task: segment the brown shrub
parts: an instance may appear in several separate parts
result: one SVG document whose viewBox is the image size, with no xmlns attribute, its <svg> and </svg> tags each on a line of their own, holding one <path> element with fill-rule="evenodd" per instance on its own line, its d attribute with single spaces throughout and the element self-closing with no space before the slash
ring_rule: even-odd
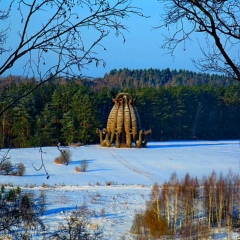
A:
<svg viewBox="0 0 240 240">
<path fill-rule="evenodd" d="M 86 172 L 88 168 L 88 161 L 86 160 L 82 160 L 79 166 L 74 168 L 75 172 Z"/>
<path fill-rule="evenodd" d="M 61 157 L 57 157 L 56 159 L 55 157 L 54 163 L 57 164 L 63 164 L 63 163 L 60 158 Z"/>
<path fill-rule="evenodd" d="M 110 181 L 108 181 L 104 184 L 107 186 L 111 186 L 114 185 L 114 182 Z"/>
<path fill-rule="evenodd" d="M 19 176 L 23 176 L 25 174 L 26 170 L 25 165 L 22 163 L 18 163 L 17 166 L 17 175 Z"/>
<path fill-rule="evenodd" d="M 81 171 L 80 167 L 76 167 L 74 168 L 75 172 L 81 172 Z"/>
<path fill-rule="evenodd" d="M 1 170 L 3 175 L 10 175 L 14 168 L 14 167 L 10 161 L 8 160 L 6 161 L 4 161 L 1 165 Z"/>
<path fill-rule="evenodd" d="M 61 150 L 60 153 L 61 153 L 59 157 L 55 158 L 54 163 L 57 164 L 64 164 L 68 165 L 71 160 L 71 151 L 68 149 L 64 150 Z"/>
<path fill-rule="evenodd" d="M 148 209 L 144 212 L 135 214 L 135 215 L 131 229 L 132 233 L 140 235 L 140 237 L 143 237 L 143 239 L 151 237 L 155 239 L 158 239 L 162 237 L 170 234 L 170 231 L 167 222 L 162 216 L 158 216 L 156 211 L 153 207 Z"/>
<path fill-rule="evenodd" d="M 160 238 L 160 237 L 168 234 L 168 225 L 166 220 L 162 217 L 158 217 L 155 210 L 153 208 L 148 210 L 145 213 L 145 220 L 146 224 L 150 231 L 151 236 L 155 238 Z"/>
<path fill-rule="evenodd" d="M 70 150 L 68 149 L 64 150 L 63 151 L 62 149 L 60 158 L 63 163 L 64 164 L 68 165 L 71 160 L 71 155 L 72 155 Z"/>
</svg>

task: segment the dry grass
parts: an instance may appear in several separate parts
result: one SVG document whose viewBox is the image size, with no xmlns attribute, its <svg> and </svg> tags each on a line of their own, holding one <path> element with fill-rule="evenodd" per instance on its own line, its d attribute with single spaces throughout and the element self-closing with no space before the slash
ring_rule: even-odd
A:
<svg viewBox="0 0 240 240">
<path fill-rule="evenodd" d="M 61 157 L 57 157 L 56 159 L 55 157 L 54 163 L 57 164 L 63 164 L 60 158 Z"/>
<path fill-rule="evenodd" d="M 78 166 L 74 168 L 75 172 L 86 172 L 88 168 L 88 164 L 87 160 L 82 160 L 79 166 Z"/>
<path fill-rule="evenodd" d="M 76 172 L 81 172 L 81 171 L 80 167 L 75 167 L 74 170 Z"/>
<path fill-rule="evenodd" d="M 61 150 L 61 155 L 59 157 L 55 158 L 54 163 L 57 164 L 63 164 L 68 165 L 71 160 L 71 151 L 67 149 L 65 150 Z"/>
</svg>

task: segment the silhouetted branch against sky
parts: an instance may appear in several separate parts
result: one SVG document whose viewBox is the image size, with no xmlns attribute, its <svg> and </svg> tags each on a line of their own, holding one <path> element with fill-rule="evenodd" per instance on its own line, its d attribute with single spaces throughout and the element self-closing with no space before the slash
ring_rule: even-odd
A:
<svg viewBox="0 0 240 240">
<path fill-rule="evenodd" d="M 128 68 L 133 69 L 166 68 L 208 72 L 212 71 L 236 76 L 236 71 L 233 70 L 231 62 L 239 69 L 239 33 L 235 32 L 236 38 L 227 34 L 230 30 L 234 32 L 233 24 L 224 25 L 224 23 L 239 23 L 239 11 L 238 0 L 221 1 L 163 0 L 144 1 L 134 0 L 119 0 L 107 1 L 83 0 L 79 1 L 73 0 L 58 1 L 36 0 L 29 5 L 26 1 L 6 1 L 0 0 L 0 19 L 1 23 L 0 36 L 0 47 L 1 51 L 0 66 L 0 71 L 2 75 L 12 74 L 17 75 L 34 76 L 40 79 L 45 79 L 49 76 L 64 74 L 77 76 L 101 77 L 112 69 Z M 208 5 L 208 11 L 212 14 L 220 41 L 224 51 L 220 51 L 213 36 L 200 27 L 199 23 L 211 23 L 209 18 L 205 16 L 203 11 L 197 7 L 197 3 Z M 226 52 L 229 59 L 224 57 L 223 52 Z M 179 6 L 185 6 L 189 13 Z M 24 32 L 24 42 L 20 43 Z M 156 31 L 152 29 L 161 25 Z M 143 14 L 149 18 L 140 17 Z M 239 30 L 239 24 L 234 28 Z M 198 13 L 197 17 L 191 14 Z M 219 30 L 222 25 L 223 32 Z"/>
<path fill-rule="evenodd" d="M 196 0 L 159 0 L 164 6 L 165 13 L 162 17 L 162 24 L 158 27 L 163 28 L 168 28 L 169 30 L 168 34 L 164 35 L 165 39 L 162 47 L 168 49 L 170 54 L 174 54 L 178 46 L 182 44 L 186 47 L 190 39 L 195 35 L 202 35 L 205 37 L 198 41 L 203 57 L 192 62 L 202 71 L 211 71 L 226 74 L 239 81 L 240 81 L 240 30 L 240 6 L 238 0 L 204 0 L 200 1 Z"/>
<path fill-rule="evenodd" d="M 71 75 L 81 74 L 82 69 L 86 68 L 88 64 L 92 63 L 105 65 L 105 61 L 96 54 L 99 47 L 105 49 L 101 42 L 112 30 L 117 35 L 122 36 L 124 42 L 124 33 L 127 29 L 126 25 L 121 22 L 132 15 L 143 16 L 139 9 L 131 6 L 129 0 L 117 0 L 113 1 L 91 0 L 64 0 L 60 1 L 56 0 L 35 0 L 30 3 L 22 0 L 2 4 L 7 8 L 1 11 L 6 28 L 2 30 L 2 41 L 0 41 L 2 59 L 4 59 L 1 64 L 0 69 L 0 76 L 19 62 L 23 62 L 23 75 L 31 75 L 43 80 L 61 73 Z M 15 33 L 15 42 L 7 42 L 7 38 Z"/>
<path fill-rule="evenodd" d="M 127 30 L 126 21 L 129 17 L 134 16 L 143 17 L 140 8 L 132 6 L 130 0 L 116 0 L 112 1 L 100 0 L 34 0 L 30 2 L 22 0 L 18 1 L 14 0 L 12 2 L 6 1 L 1 1 L 0 16 L 1 25 L 0 34 L 0 76 L 8 72 L 13 68 L 17 69 L 18 75 L 33 76 L 39 80 L 39 85 L 23 95 L 15 98 L 6 108 L 1 110 L 0 115 L 20 99 L 33 91 L 45 82 L 59 75 L 64 76 L 81 76 L 83 71 L 89 65 L 94 63 L 96 67 L 100 65 L 105 66 L 106 64 L 103 56 L 98 56 L 98 51 L 102 50 L 106 50 L 107 46 L 103 45 L 102 42 L 112 31 L 117 36 L 122 36 L 122 42 L 126 42 L 124 34 Z"/>
</svg>

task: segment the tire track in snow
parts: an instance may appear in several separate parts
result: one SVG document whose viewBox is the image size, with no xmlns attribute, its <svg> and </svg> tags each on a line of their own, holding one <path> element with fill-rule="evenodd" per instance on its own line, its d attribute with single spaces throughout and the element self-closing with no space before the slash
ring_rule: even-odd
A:
<svg viewBox="0 0 240 240">
<path fill-rule="evenodd" d="M 128 161 L 121 156 L 121 155 L 114 151 L 110 151 L 111 156 L 115 159 L 121 164 L 125 167 L 132 171 L 145 177 L 149 180 L 153 181 L 154 183 L 154 179 L 150 176 L 151 175 L 147 172 L 142 171 L 137 168 L 136 167 L 136 166 L 130 164 L 129 161 Z"/>
</svg>

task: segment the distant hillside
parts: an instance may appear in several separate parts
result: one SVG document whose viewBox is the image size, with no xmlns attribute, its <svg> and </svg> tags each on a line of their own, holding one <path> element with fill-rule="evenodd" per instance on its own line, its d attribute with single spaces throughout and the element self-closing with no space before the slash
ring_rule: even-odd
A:
<svg viewBox="0 0 240 240">
<path fill-rule="evenodd" d="M 128 68 L 120 69 L 119 70 L 115 69 L 105 74 L 104 78 L 97 78 L 93 79 L 87 78 L 65 78 L 59 77 L 50 81 L 57 83 L 64 84 L 67 82 L 74 82 L 79 85 L 83 86 L 87 86 L 92 88 L 92 90 L 100 91 L 104 88 L 119 90 L 126 89 L 136 89 L 146 87 L 152 87 L 157 88 L 160 86 L 199 86 L 203 85 L 222 86 L 229 86 L 236 85 L 240 86 L 240 83 L 233 79 L 229 77 L 223 75 L 204 73 L 199 73 L 187 70 L 170 70 L 169 68 L 161 70 L 159 69 L 141 69 L 129 70 Z M 24 77 L 20 76 L 14 76 L 10 75 L 10 76 L 0 78 L 0 90 L 12 84 L 14 85 L 18 85 L 24 82 L 33 82 L 38 79 Z"/>
<path fill-rule="evenodd" d="M 198 73 L 186 70 L 170 70 L 169 68 L 161 70 L 159 69 L 140 69 L 130 70 L 126 68 L 117 70 L 115 69 L 110 71 L 109 73 L 105 74 L 104 78 L 98 78 L 88 83 L 96 89 L 100 90 L 104 87 L 118 89 L 150 87 L 167 86 L 197 86 L 201 85 L 210 84 L 216 86 L 226 86 L 238 84 L 238 82 L 226 76 L 222 75 L 203 73 Z"/>
</svg>

